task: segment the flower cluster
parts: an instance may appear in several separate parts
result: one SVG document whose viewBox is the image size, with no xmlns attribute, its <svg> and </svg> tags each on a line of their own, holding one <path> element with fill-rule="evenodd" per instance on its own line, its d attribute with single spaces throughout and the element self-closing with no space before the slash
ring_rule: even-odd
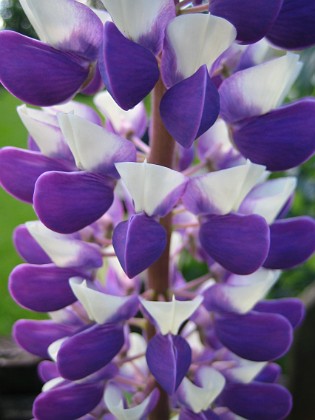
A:
<svg viewBox="0 0 315 420">
<path fill-rule="evenodd" d="M 13 196 L 34 206 L 38 219 L 15 228 L 14 245 L 25 262 L 14 269 L 9 278 L 10 293 L 18 304 L 31 310 L 50 314 L 50 321 L 18 320 L 12 334 L 22 348 L 44 359 L 39 365 L 39 374 L 45 384 L 34 404 L 33 417 L 39 420 L 104 419 L 220 419 L 279 420 L 285 418 L 291 409 L 291 395 L 277 382 L 281 368 L 273 362 L 285 354 L 291 345 L 293 330 L 303 319 L 304 307 L 298 299 L 264 300 L 283 270 L 302 264 L 315 250 L 315 221 L 309 217 L 287 218 L 297 182 L 294 176 L 270 177 L 271 173 L 297 167 L 315 153 L 315 99 L 308 98 L 282 105 L 302 67 L 298 54 L 284 51 L 299 49 L 315 44 L 315 6 L 306 0 L 214 0 L 208 1 L 140 0 L 102 0 L 104 8 L 98 11 L 76 0 L 19 0 L 40 39 L 35 40 L 10 31 L 0 32 L 0 82 L 13 94 L 37 109 L 21 104 L 17 111 L 29 134 L 28 150 L 6 147 L 0 151 L 0 185 Z M 182 262 L 186 255 L 208 268 L 189 281 L 183 277 Z M 95 110 L 71 99 L 79 92 L 94 95 Z M 151 107 L 142 102 L 151 93 Z"/>
</svg>

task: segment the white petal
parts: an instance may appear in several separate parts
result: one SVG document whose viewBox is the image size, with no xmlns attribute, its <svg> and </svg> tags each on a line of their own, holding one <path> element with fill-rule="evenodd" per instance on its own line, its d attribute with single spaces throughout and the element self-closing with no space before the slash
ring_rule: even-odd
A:
<svg viewBox="0 0 315 420">
<path fill-rule="evenodd" d="M 236 36 L 236 31 L 233 25 L 225 19 L 207 14 L 197 14 L 192 14 L 179 16 L 172 20 L 167 27 L 166 36 L 169 43 L 173 50 L 177 66 L 177 72 L 181 74 L 182 78 L 187 78 L 194 74 L 202 65 L 206 64 L 209 69 L 217 58 L 232 44 Z"/>
<path fill-rule="evenodd" d="M 248 159 L 244 166 L 247 167 L 247 172 L 244 180 L 241 186 L 241 190 L 239 195 L 233 206 L 233 210 L 237 211 L 241 203 L 249 192 L 250 192 L 255 185 L 263 181 L 265 181 L 269 174 L 265 166 L 257 164 L 251 163 Z"/>
<path fill-rule="evenodd" d="M 145 163 L 122 162 L 115 165 L 134 202 L 136 212 L 144 211 L 147 215 L 152 216 L 156 210 L 173 190 L 174 190 L 186 181 L 185 176 L 178 172 L 162 166 Z"/>
<path fill-rule="evenodd" d="M 94 102 L 95 104 L 106 118 L 110 121 L 115 131 L 116 132 L 122 135 L 127 136 L 134 132 L 138 125 L 140 120 L 146 117 L 146 113 L 145 108 L 142 101 L 129 111 L 126 111 L 119 107 L 107 90 L 97 94 L 94 98 Z"/>
<path fill-rule="evenodd" d="M 130 333 L 128 337 L 129 341 L 129 347 L 127 355 L 128 358 L 131 358 L 141 354 L 143 354 L 143 356 L 137 358 L 129 362 L 124 363 L 121 368 L 122 375 L 132 376 L 136 376 L 139 374 L 139 370 L 143 375 L 148 375 L 148 367 L 146 361 L 145 354 L 147 346 L 147 342 L 143 336 L 137 333 Z"/>
<path fill-rule="evenodd" d="M 247 160 L 246 164 L 210 173 L 201 177 L 192 179 L 190 187 L 188 183 L 187 191 L 183 198 L 184 203 L 187 209 L 197 214 L 202 213 L 226 214 L 232 211 L 237 211 L 240 204 L 248 193 L 253 187 L 257 183 L 265 177 L 265 166 L 254 164 Z M 196 197 L 198 200 L 190 199 L 190 188 L 197 189 Z M 198 203 L 200 201 L 201 204 L 198 210 Z"/>
<path fill-rule="evenodd" d="M 110 15 L 107 11 L 94 8 L 90 7 L 90 8 L 98 17 L 101 21 L 104 26 L 106 22 L 111 22 L 112 20 L 111 16 Z"/>
<path fill-rule="evenodd" d="M 129 148 L 130 144 L 128 140 L 123 139 L 99 126 L 73 114 L 68 114 L 58 113 L 58 119 L 61 129 L 75 159 L 76 165 L 79 169 L 90 171 L 96 171 L 102 166 L 112 166 L 112 162 L 113 156 L 120 153 L 126 144 Z"/>
<path fill-rule="evenodd" d="M 43 107 L 44 111 L 56 116 L 57 118 L 57 113 L 62 113 L 73 114 L 77 116 L 85 119 L 95 123 L 101 126 L 101 119 L 95 110 L 89 106 L 79 102 L 72 100 L 62 104 L 56 105 L 49 107 Z"/>
<path fill-rule="evenodd" d="M 261 269 L 252 274 L 245 276 L 232 275 L 229 279 L 227 284 L 221 284 L 223 299 L 228 301 L 228 303 L 234 311 L 240 314 L 244 314 L 251 310 L 261 299 L 263 299 L 276 282 L 281 274 L 280 270 L 271 270 Z"/>
<path fill-rule="evenodd" d="M 127 292 L 128 289 L 129 290 L 134 289 L 135 285 L 135 281 L 134 279 L 130 279 L 123 270 L 121 266 L 117 257 L 110 257 L 106 262 L 108 265 L 109 269 L 113 270 L 116 274 L 116 278 L 120 280 L 116 282 L 120 285 L 118 286 Z M 106 251 L 109 253 L 114 254 L 115 252 L 113 246 L 108 246 L 110 247 L 106 247 Z"/>
<path fill-rule="evenodd" d="M 205 351 L 205 346 L 204 344 L 201 340 L 200 334 L 195 323 L 191 321 L 188 321 L 185 325 L 183 329 L 181 334 L 186 340 L 190 346 L 192 350 L 194 355 L 198 355 Z"/>
<path fill-rule="evenodd" d="M 86 311 L 89 317 L 93 321 L 95 321 L 99 324 L 103 324 L 115 314 L 129 299 L 129 297 L 122 297 L 109 295 L 98 291 L 93 289 L 92 287 L 88 287 L 87 281 L 80 278 L 70 278 L 70 284 L 71 288 L 74 294 L 81 303 Z"/>
<path fill-rule="evenodd" d="M 45 383 L 42 388 L 42 392 L 45 392 L 50 390 L 54 388 L 59 385 L 61 385 L 64 381 L 65 383 L 65 379 L 61 377 L 58 377 L 54 378 Z"/>
<path fill-rule="evenodd" d="M 242 56 L 241 59 L 241 63 L 243 64 L 247 64 L 249 60 L 250 65 L 256 65 L 260 64 L 265 61 L 268 53 L 272 53 L 275 52 L 265 38 L 264 38 L 259 41 L 246 47 L 245 51 Z"/>
<path fill-rule="evenodd" d="M 235 202 L 241 191 L 241 185 L 244 180 L 248 170 L 243 166 L 236 167 L 210 173 L 197 179 L 193 179 L 192 183 L 197 186 L 203 201 L 208 204 L 204 207 L 208 207 L 205 213 L 226 214 L 232 211 Z M 188 186 L 187 193 L 190 191 Z M 185 195 L 184 197 L 184 204 L 185 202 Z"/>
<path fill-rule="evenodd" d="M 53 5 L 51 1 L 43 0 L 20 0 L 20 3 L 24 11 L 37 34 L 42 41 L 52 45 L 55 45 L 63 41 L 68 34 L 66 30 L 67 26 L 66 22 L 69 17 L 69 14 L 64 13 L 64 9 L 66 2 L 62 0 L 55 0 Z M 52 5 L 59 18 L 55 23 L 52 14 Z"/>
<path fill-rule="evenodd" d="M 208 409 L 210 405 L 221 392 L 225 385 L 225 380 L 222 374 L 214 369 L 209 367 L 205 367 L 200 370 L 199 375 L 201 381 L 202 387 L 197 386 L 185 377 L 180 387 L 185 397 L 185 401 L 190 407 L 194 413 L 198 413 L 204 411 Z"/>
<path fill-rule="evenodd" d="M 239 365 L 236 367 L 227 369 L 227 376 L 235 381 L 240 382 L 246 384 L 252 382 L 255 377 L 260 373 L 265 366 L 266 366 L 267 362 L 256 362 L 238 358 L 236 359 L 239 360 Z"/>
<path fill-rule="evenodd" d="M 150 0 L 150 3 L 146 0 L 102 0 L 103 3 L 107 10 L 110 14 L 115 24 L 118 28 L 126 37 L 136 41 L 140 38 L 142 34 L 149 32 L 152 25 L 163 6 L 163 1 L 159 0 Z"/>
<path fill-rule="evenodd" d="M 87 39 L 82 40 L 80 35 L 83 34 L 84 24 L 88 22 L 92 23 L 95 19 L 89 20 L 93 14 L 88 7 L 86 10 L 92 15 L 86 16 L 86 11 L 81 9 L 84 7 L 75 1 L 61 0 L 19 0 L 22 7 L 29 20 L 39 37 L 42 41 L 57 48 L 62 47 L 65 49 L 74 51 L 78 50 L 79 53 L 84 52 L 84 47 L 88 49 L 88 45 L 85 46 L 84 43 L 94 42 L 94 35 L 89 33 L 83 36 Z M 91 29 L 91 25 L 88 26 L 87 31 Z"/>
<path fill-rule="evenodd" d="M 50 114 L 40 110 L 29 108 L 25 105 L 17 106 L 17 111 L 24 125 L 29 133 L 36 143 L 42 153 L 47 156 L 58 156 L 60 152 L 64 149 L 64 144 L 59 126 L 56 117 Z"/>
<path fill-rule="evenodd" d="M 230 138 L 229 128 L 225 121 L 220 118 L 218 118 L 214 125 L 209 129 L 197 140 L 198 144 L 199 158 L 203 161 L 208 159 L 211 161 L 218 161 L 225 157 L 230 153 L 237 153 L 232 144 Z"/>
<path fill-rule="evenodd" d="M 50 344 L 47 350 L 48 353 L 52 360 L 56 362 L 57 361 L 58 353 L 64 341 L 65 342 L 67 340 L 67 336 L 63 338 L 59 339 Z"/>
<path fill-rule="evenodd" d="M 203 297 L 198 296 L 191 301 L 178 301 L 174 299 L 172 302 L 160 302 L 146 301 L 141 298 L 141 303 L 146 310 L 154 319 L 158 325 L 162 334 L 165 335 L 169 333 L 176 335 L 182 323 L 190 317 L 198 308 L 203 301 Z"/>
<path fill-rule="evenodd" d="M 185 377 L 182 382 L 181 386 L 181 390 L 185 395 L 185 401 L 190 407 L 193 412 L 196 413 L 207 410 L 212 401 L 211 395 L 209 393 L 208 389 L 202 388 L 197 386 Z"/>
<path fill-rule="evenodd" d="M 223 389 L 225 385 L 225 380 L 224 376 L 215 369 L 208 367 L 202 367 L 198 372 L 198 376 L 202 386 L 208 389 L 212 396 L 212 401 L 214 401 L 221 392 Z"/>
<path fill-rule="evenodd" d="M 223 375 L 221 374 L 215 369 L 208 367 L 202 367 L 198 372 L 198 376 L 201 383 L 203 387 L 207 388 L 208 390 L 212 392 L 213 396 L 213 400 L 217 397 L 223 388 L 225 383 L 225 381 Z"/>
<path fill-rule="evenodd" d="M 27 222 L 26 226 L 30 234 L 57 266 L 62 267 L 70 267 L 76 265 L 81 249 L 80 242 L 73 239 L 71 235 L 67 235 L 59 234 L 48 229 L 41 222 L 36 221 L 32 222 Z"/>
<path fill-rule="evenodd" d="M 178 232 L 174 231 L 175 232 L 172 232 L 170 244 L 170 255 L 173 260 L 175 257 L 179 258 L 179 254 L 181 250 L 182 250 L 184 245 L 183 243 L 183 239 L 182 235 Z"/>
<path fill-rule="evenodd" d="M 301 70 L 303 64 L 299 61 L 299 56 L 295 54 L 289 53 L 287 55 L 280 57 L 250 68 L 237 72 L 222 83 L 219 90 L 221 97 L 221 110 L 223 118 L 231 122 L 250 117 L 264 114 L 278 107 L 283 101 Z"/>
<path fill-rule="evenodd" d="M 124 408 L 123 400 L 119 389 L 115 386 L 111 384 L 108 384 L 105 391 L 104 397 L 105 403 L 109 411 L 114 415 L 117 420 L 137 420 L 141 419 L 144 414 L 147 407 L 150 402 L 150 400 L 152 393 L 148 395 L 148 397 L 140 404 L 134 407 L 127 409 Z"/>
<path fill-rule="evenodd" d="M 246 199 L 241 205 L 240 210 L 243 214 L 257 214 L 265 218 L 268 224 L 270 224 L 274 221 L 278 214 L 292 194 L 296 188 L 297 180 L 293 177 L 285 177 L 287 178 L 282 178 L 270 180 L 254 188 Z"/>
<path fill-rule="evenodd" d="M 158 38 L 164 34 L 159 33 L 164 31 L 164 27 L 168 19 L 164 20 L 166 16 L 171 17 L 175 12 L 173 1 L 167 0 L 102 0 L 103 3 L 107 10 L 110 14 L 115 24 L 124 35 L 135 42 L 140 42 L 145 38 L 149 36 L 153 31 L 157 31 L 156 36 Z"/>
</svg>

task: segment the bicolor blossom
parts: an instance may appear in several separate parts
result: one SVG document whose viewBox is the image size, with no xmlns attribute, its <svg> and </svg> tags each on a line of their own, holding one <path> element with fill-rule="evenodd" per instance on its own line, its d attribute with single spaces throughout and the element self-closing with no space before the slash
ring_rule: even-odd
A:
<svg viewBox="0 0 315 420">
<path fill-rule="evenodd" d="M 11 31 L 1 31 L 1 55 L 3 59 L 0 74 L 1 83 L 12 93 L 17 96 L 23 101 L 33 105 L 46 106 L 54 105 L 71 99 L 78 91 L 88 87 L 95 77 L 99 79 L 96 65 L 99 48 L 102 36 L 102 23 L 98 16 L 88 7 L 74 0 L 59 0 L 52 3 L 46 0 L 21 0 L 21 5 L 35 30 L 40 40 L 38 41 Z"/>
</svg>

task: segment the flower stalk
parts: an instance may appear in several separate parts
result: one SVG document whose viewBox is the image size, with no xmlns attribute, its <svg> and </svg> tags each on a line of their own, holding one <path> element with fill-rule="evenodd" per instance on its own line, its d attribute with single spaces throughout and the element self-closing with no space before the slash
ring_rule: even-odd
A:
<svg viewBox="0 0 315 420">
<path fill-rule="evenodd" d="M 160 115 L 160 105 L 162 97 L 165 93 L 166 89 L 160 77 L 152 93 L 152 98 L 151 107 L 152 105 L 150 148 L 151 148 L 148 160 L 150 163 L 167 167 L 172 169 L 174 160 L 175 142 L 171 135 L 167 132 Z M 167 242 L 163 253 L 158 260 L 151 265 L 148 269 L 148 288 L 154 291 L 153 299 L 156 300 L 161 296 L 168 301 L 169 279 L 169 262 L 170 242 L 172 230 L 172 215 L 170 214 L 160 219 L 160 223 L 167 232 Z M 170 411 L 168 397 L 167 393 L 159 386 L 160 394 L 160 398 L 158 404 L 150 415 L 150 420 L 158 420 L 164 418 L 168 418 Z M 155 335 L 155 328 L 150 324 L 148 328 L 148 336 L 151 337 Z"/>
</svg>

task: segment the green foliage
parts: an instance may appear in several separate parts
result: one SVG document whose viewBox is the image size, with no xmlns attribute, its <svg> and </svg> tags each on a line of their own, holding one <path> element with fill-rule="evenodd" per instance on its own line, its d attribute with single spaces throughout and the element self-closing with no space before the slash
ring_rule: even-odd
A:
<svg viewBox="0 0 315 420">
<path fill-rule="evenodd" d="M 5 25 L 5 29 L 13 30 L 32 37 L 36 38 L 36 35 L 20 4 L 18 0 L 5 0 L 1 2 L 0 10 L 0 14 L 3 20 Z"/>
<path fill-rule="evenodd" d="M 186 281 L 189 281 L 200 277 L 208 273 L 209 269 L 206 263 L 195 260 L 192 255 L 185 251 L 181 254 L 180 260 L 179 267 L 182 274 Z"/>
</svg>

